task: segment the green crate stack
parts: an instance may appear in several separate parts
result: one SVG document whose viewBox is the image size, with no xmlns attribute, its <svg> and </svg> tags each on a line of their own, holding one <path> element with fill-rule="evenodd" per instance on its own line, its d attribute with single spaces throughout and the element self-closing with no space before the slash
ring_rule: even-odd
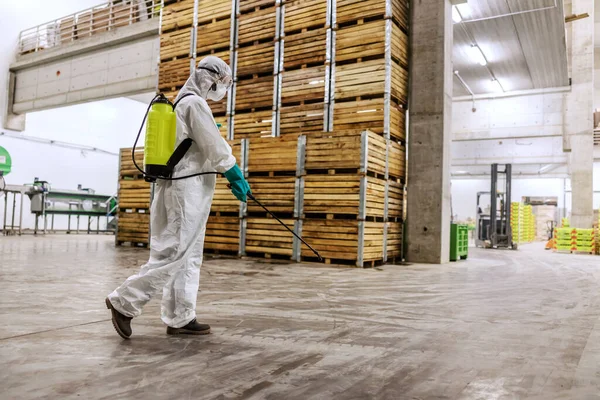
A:
<svg viewBox="0 0 600 400">
<path fill-rule="evenodd" d="M 557 251 L 568 251 L 570 252 L 576 249 L 577 240 L 576 231 L 569 227 L 565 227 L 561 228 L 556 228 L 554 232 L 555 243 L 554 250 Z"/>
<path fill-rule="evenodd" d="M 451 226 L 451 233 L 450 256 L 450 261 L 456 261 L 460 259 L 467 259 L 468 255 L 468 233 L 469 229 L 467 225 L 461 225 L 452 223 Z"/>
<path fill-rule="evenodd" d="M 534 241 L 535 237 L 535 218 L 533 214 L 531 205 L 525 205 L 518 202 L 513 202 L 511 205 L 511 226 L 514 240 L 518 243 L 529 243 Z"/>
<path fill-rule="evenodd" d="M 574 229 L 574 235 L 576 242 L 575 250 L 579 252 L 591 253 L 595 253 L 596 249 L 596 237 L 594 229 Z"/>
</svg>

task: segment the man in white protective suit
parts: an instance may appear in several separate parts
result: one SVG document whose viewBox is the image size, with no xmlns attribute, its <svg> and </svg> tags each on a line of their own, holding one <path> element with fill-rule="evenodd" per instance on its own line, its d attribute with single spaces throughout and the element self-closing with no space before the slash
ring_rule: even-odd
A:
<svg viewBox="0 0 600 400">
<path fill-rule="evenodd" d="M 216 175 L 210 174 L 179 180 L 158 180 L 151 210 L 151 247 L 149 260 L 138 273 L 130 277 L 106 298 L 106 304 L 112 313 L 112 323 L 120 336 L 127 339 L 132 335 L 131 319 L 140 315 L 145 304 L 162 290 L 161 318 L 167 326 L 167 334 L 187 334 L 198 335 L 210 333 L 210 325 L 198 323 L 195 312 L 206 227 L 215 188 Z M 250 188 L 237 164 L 230 147 L 220 134 L 206 100 L 219 101 L 224 98 L 232 82 L 230 67 L 218 57 L 210 56 L 201 60 L 179 93 L 176 100 L 181 99 L 175 110 L 176 118 L 177 145 L 189 137 L 194 142 L 174 170 L 173 176 L 182 176 L 202 172 L 214 171 L 224 174 L 230 183 L 233 194 L 242 202 L 246 202 Z"/>
</svg>

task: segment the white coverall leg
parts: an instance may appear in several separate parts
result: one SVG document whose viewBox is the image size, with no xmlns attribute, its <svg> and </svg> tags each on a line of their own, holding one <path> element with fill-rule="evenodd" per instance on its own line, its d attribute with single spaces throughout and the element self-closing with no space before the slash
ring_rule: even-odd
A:
<svg viewBox="0 0 600 400">
<path fill-rule="evenodd" d="M 135 317 L 141 314 L 143 306 L 153 297 L 162 290 L 161 318 L 166 325 L 179 329 L 194 320 L 206 226 L 214 193 L 216 178 L 215 174 L 174 181 L 159 180 L 151 210 L 151 243 L 150 258 L 137 274 L 130 277 L 119 287 L 109 295 L 109 300 L 117 311 L 128 317 Z M 176 107 L 177 127 L 177 144 L 189 137 L 195 141 L 172 174 L 176 177 L 200 172 L 215 171 L 222 173 L 232 168 L 236 162 L 229 145 L 221 136 L 205 99 L 215 95 L 209 92 L 215 80 L 214 73 L 199 68 L 204 65 L 224 76 L 232 74 L 226 63 L 216 57 L 205 57 L 180 91 L 178 99 L 187 93 L 195 94 L 182 99 Z"/>
</svg>

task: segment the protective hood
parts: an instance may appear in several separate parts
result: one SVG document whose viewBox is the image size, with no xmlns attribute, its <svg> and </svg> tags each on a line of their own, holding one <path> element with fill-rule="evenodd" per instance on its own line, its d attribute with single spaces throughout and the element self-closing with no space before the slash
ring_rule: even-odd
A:
<svg viewBox="0 0 600 400">
<path fill-rule="evenodd" d="M 183 87 L 179 92 L 176 101 L 178 100 L 187 93 L 192 93 L 201 97 L 206 100 L 209 99 L 209 92 L 213 84 L 230 81 L 232 73 L 230 67 L 222 60 L 215 56 L 209 56 L 204 58 L 199 62 L 198 67 L 193 71 Z"/>
</svg>

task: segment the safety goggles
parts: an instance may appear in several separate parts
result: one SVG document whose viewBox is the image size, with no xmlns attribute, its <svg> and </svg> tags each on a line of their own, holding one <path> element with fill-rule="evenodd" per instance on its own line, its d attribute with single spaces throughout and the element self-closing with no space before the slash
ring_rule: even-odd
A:
<svg viewBox="0 0 600 400">
<path fill-rule="evenodd" d="M 227 89 L 230 89 L 232 85 L 233 81 L 231 76 L 219 76 L 219 72 L 211 68 L 198 66 L 198 69 L 203 69 L 208 71 L 218 76 L 219 77 L 216 83 L 219 84 L 225 85 Z"/>
</svg>

